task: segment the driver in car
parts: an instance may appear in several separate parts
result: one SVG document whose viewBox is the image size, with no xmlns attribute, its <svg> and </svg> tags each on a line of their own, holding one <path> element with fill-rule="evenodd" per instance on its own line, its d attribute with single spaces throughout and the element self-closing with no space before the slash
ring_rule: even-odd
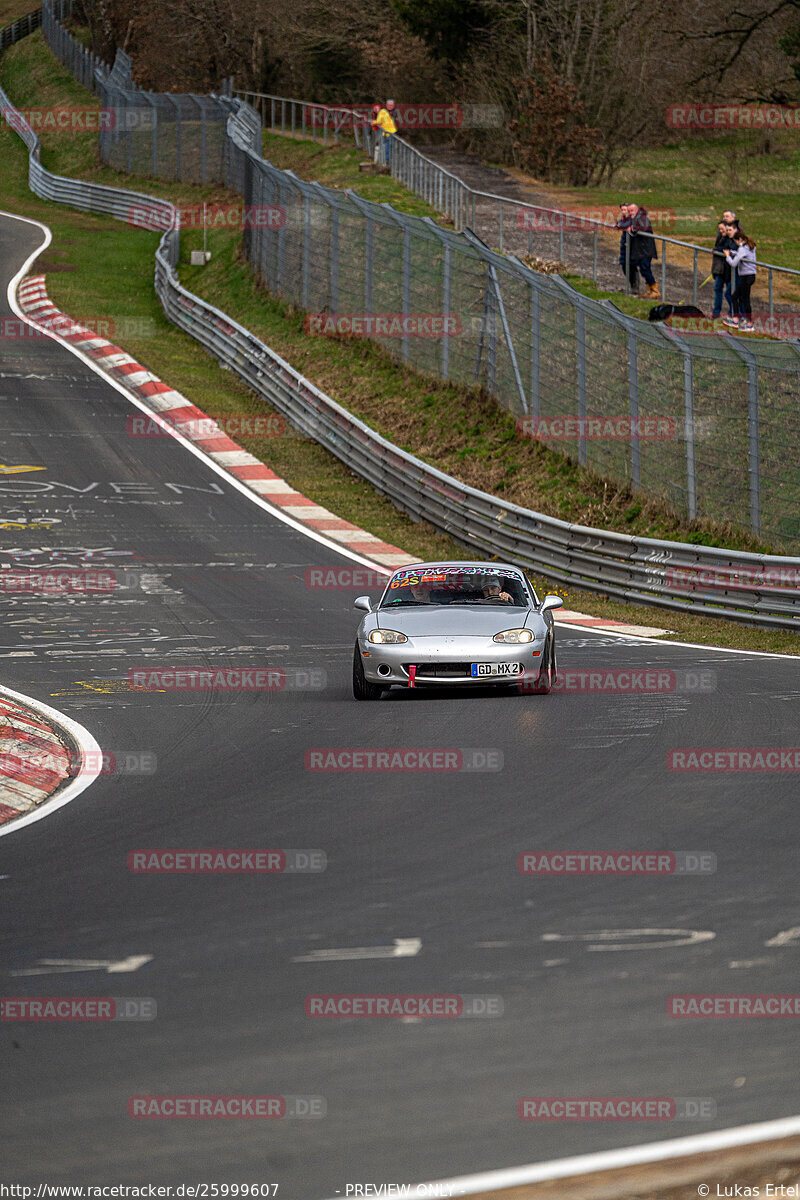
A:
<svg viewBox="0 0 800 1200">
<path fill-rule="evenodd" d="M 411 584 L 409 590 L 414 601 L 425 604 L 432 603 L 431 596 L 432 587 L 430 583 L 423 581 L 422 582 Z"/>
<path fill-rule="evenodd" d="M 483 598 L 490 599 L 497 599 L 504 603 L 512 603 L 512 597 L 508 592 L 501 590 L 501 583 L 498 577 L 492 576 L 487 579 L 483 587 L 482 592 Z"/>
</svg>

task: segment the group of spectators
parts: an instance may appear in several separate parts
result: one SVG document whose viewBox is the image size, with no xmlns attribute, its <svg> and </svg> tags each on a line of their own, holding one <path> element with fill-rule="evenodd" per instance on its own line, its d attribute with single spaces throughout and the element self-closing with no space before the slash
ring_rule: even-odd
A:
<svg viewBox="0 0 800 1200">
<path fill-rule="evenodd" d="M 747 331 L 753 330 L 750 293 L 757 272 L 756 245 L 743 231 L 733 210 L 726 210 L 719 221 L 712 262 L 712 275 L 714 282 L 714 293 L 712 318 L 718 319 L 722 311 L 723 295 L 728 308 L 728 316 L 722 320 L 724 324 Z M 732 289 L 735 273 L 735 285 Z"/>
<path fill-rule="evenodd" d="M 733 210 L 726 210 L 720 219 L 712 259 L 711 277 L 714 281 L 713 320 L 720 317 L 724 298 L 728 308 L 728 316 L 722 320 L 724 324 L 747 331 L 753 330 L 750 293 L 757 272 L 756 245 L 743 231 Z M 633 291 L 638 294 L 638 275 L 642 276 L 647 288 L 645 295 L 647 299 L 660 299 L 660 293 L 651 269 L 651 262 L 657 257 L 656 244 L 647 210 L 634 203 L 622 202 L 615 228 L 621 231 L 620 248 L 620 265 Z"/>
</svg>

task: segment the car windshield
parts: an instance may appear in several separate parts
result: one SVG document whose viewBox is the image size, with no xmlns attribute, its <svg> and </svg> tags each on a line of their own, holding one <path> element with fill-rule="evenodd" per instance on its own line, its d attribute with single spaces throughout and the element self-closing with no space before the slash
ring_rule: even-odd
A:
<svg viewBox="0 0 800 1200">
<path fill-rule="evenodd" d="M 529 603 L 522 580 L 514 575 L 495 573 L 488 569 L 475 568 L 467 572 L 445 568 L 417 573 L 406 571 L 394 575 L 380 605 L 381 609 L 418 606 L 466 605 L 512 607 L 527 607 Z"/>
</svg>

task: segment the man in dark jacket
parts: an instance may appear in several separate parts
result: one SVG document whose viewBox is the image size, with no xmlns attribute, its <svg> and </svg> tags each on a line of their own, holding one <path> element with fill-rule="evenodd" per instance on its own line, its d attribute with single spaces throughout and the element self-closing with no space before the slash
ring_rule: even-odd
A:
<svg viewBox="0 0 800 1200">
<path fill-rule="evenodd" d="M 639 270 L 647 286 L 646 297 L 650 299 L 660 299 L 660 293 L 650 266 L 651 261 L 657 258 L 657 251 L 651 223 L 646 210 L 631 202 L 628 206 L 631 223 L 628 233 L 630 240 L 630 271 L 629 280 L 632 290 L 638 293 L 637 272 Z"/>
<path fill-rule="evenodd" d="M 615 228 L 621 231 L 619 260 L 623 274 L 627 274 L 626 253 L 627 234 L 631 224 L 631 218 L 629 214 L 629 206 L 627 202 L 622 202 L 619 207 L 619 216 L 615 224 Z"/>
<path fill-rule="evenodd" d="M 731 269 L 724 250 L 736 250 L 736 244 L 731 234 L 733 225 L 728 223 L 723 219 L 718 224 L 718 231 L 714 247 L 711 270 L 714 283 L 714 291 L 712 319 L 720 318 L 724 291 L 724 297 L 728 307 L 728 317 L 733 316 L 731 285 Z"/>
</svg>

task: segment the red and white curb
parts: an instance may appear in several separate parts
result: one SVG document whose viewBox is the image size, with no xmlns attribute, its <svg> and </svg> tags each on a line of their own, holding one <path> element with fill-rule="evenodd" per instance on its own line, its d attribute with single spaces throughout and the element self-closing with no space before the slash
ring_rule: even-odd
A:
<svg viewBox="0 0 800 1200">
<path fill-rule="evenodd" d="M 239 446 L 218 427 L 214 420 L 117 346 L 71 319 L 54 305 L 47 294 L 45 275 L 37 275 L 26 278 L 18 287 L 19 304 L 29 320 L 84 352 L 101 368 L 132 391 L 161 419 L 206 453 L 215 463 L 288 516 L 352 551 L 390 570 L 419 560 L 341 518 L 300 493 L 254 456 Z M 625 636 L 660 637 L 670 630 L 595 617 L 562 609 L 555 618 L 558 625 L 576 625 Z"/>
<path fill-rule="evenodd" d="M 573 610 L 561 609 L 554 617 L 556 623 L 567 626 L 572 625 L 603 631 L 611 631 L 618 634 L 645 637 L 660 637 L 672 631 L 667 629 L 627 623 L 622 621 L 593 617 Z"/>
<path fill-rule="evenodd" d="M 0 825 L 13 820 L 37 807 L 45 801 L 74 773 L 77 765 L 75 752 L 59 736 L 53 727 L 31 710 L 4 696 L 0 696 Z"/>
<path fill-rule="evenodd" d="M 101 750 L 94 737 L 80 724 L 53 707 L 19 692 L 0 685 L 0 837 L 17 831 L 23 827 L 44 817 L 73 800 L 97 778 L 97 770 L 90 766 L 100 758 Z"/>
<path fill-rule="evenodd" d="M 352 551 L 390 569 L 419 560 L 345 520 L 300 493 L 259 460 L 227 436 L 214 420 L 113 343 L 75 322 L 53 305 L 47 294 L 44 275 L 28 277 L 18 288 L 19 302 L 28 319 L 45 330 L 52 332 L 90 357 L 97 365 L 132 391 L 160 418 L 202 450 L 219 466 L 286 515 Z"/>
</svg>

